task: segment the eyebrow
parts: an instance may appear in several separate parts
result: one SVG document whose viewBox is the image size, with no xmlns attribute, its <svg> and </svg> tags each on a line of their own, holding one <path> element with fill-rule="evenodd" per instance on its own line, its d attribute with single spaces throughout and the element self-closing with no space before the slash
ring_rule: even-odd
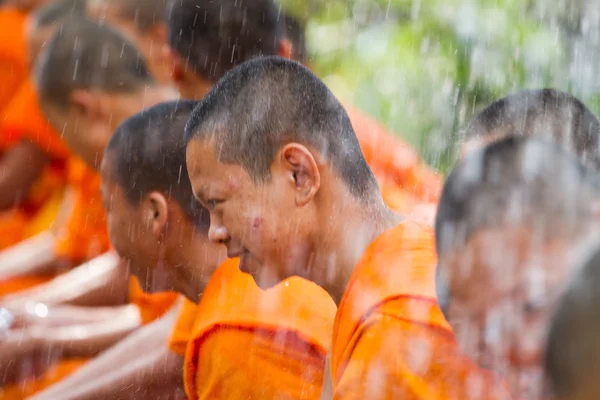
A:
<svg viewBox="0 0 600 400">
<path fill-rule="evenodd" d="M 207 184 L 203 184 L 196 192 L 196 197 L 200 203 L 205 204 L 207 203 L 207 200 L 204 194 L 208 189 L 208 185 Z"/>
</svg>

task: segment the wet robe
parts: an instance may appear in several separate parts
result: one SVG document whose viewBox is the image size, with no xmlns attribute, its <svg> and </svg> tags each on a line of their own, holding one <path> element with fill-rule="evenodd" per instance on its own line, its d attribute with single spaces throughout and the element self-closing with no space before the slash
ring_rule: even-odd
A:
<svg viewBox="0 0 600 400">
<path fill-rule="evenodd" d="M 437 304 L 434 283 L 436 259 L 431 228 L 411 221 L 405 221 L 395 228 L 387 231 L 372 243 L 356 266 L 339 306 L 334 325 L 331 355 L 331 374 L 335 399 L 419 399 L 428 400 L 443 399 L 472 400 L 508 398 L 505 384 L 489 373 L 480 369 L 460 351 L 450 328 Z"/>
<path fill-rule="evenodd" d="M 237 260 L 229 260 L 214 273 L 203 294 L 200 304 L 185 303 L 180 318 L 170 339 L 170 349 L 180 355 L 185 348 L 184 378 L 186 393 L 190 399 L 266 399 L 270 398 L 303 399 L 319 399 L 322 383 L 326 352 L 330 341 L 335 305 L 326 292 L 312 283 L 299 278 L 291 278 L 269 290 L 263 291 L 257 287 L 252 277 L 239 271 Z"/>
<path fill-rule="evenodd" d="M 28 57 L 26 31 L 27 19 L 27 13 L 12 7 L 2 7 L 0 10 L 0 110 L 4 108 L 10 101 L 22 82 L 26 77 L 28 73 Z"/>
<path fill-rule="evenodd" d="M 1 111 L 0 128 L 0 153 L 7 151 L 21 140 L 27 140 L 39 146 L 48 154 L 49 164 L 34 183 L 29 192 L 26 199 L 14 209 L 0 213 L 0 250 L 5 249 L 52 227 L 61 207 L 68 174 L 67 168 L 68 150 L 61 142 L 58 135 L 49 124 L 39 108 L 37 96 L 33 85 L 30 80 L 25 80 L 9 104 Z M 0 297 L 9 294 L 28 289 L 51 279 L 51 275 L 18 277 L 0 281 Z"/>
<path fill-rule="evenodd" d="M 420 201 L 437 203 L 440 195 L 443 182 L 442 176 L 434 170 L 424 164 L 415 150 L 409 145 L 388 131 L 379 123 L 352 107 L 345 107 L 354 129 L 364 156 L 381 186 L 395 186 L 406 191 Z"/>
<path fill-rule="evenodd" d="M 32 396 L 48 388 L 52 385 L 64 379 L 76 371 L 90 360 L 87 358 L 79 358 L 77 359 L 71 359 L 62 361 L 52 366 L 43 374 L 40 377 L 28 379 L 18 384 L 10 385 L 0 389 L 0 400 L 21 400 Z"/>
<path fill-rule="evenodd" d="M 142 290 L 136 277 L 131 277 L 129 284 L 129 302 L 137 306 L 139 310 L 143 324 L 147 324 L 161 317 L 174 306 L 180 296 L 178 293 L 171 292 L 157 293 L 147 293 Z"/>
</svg>

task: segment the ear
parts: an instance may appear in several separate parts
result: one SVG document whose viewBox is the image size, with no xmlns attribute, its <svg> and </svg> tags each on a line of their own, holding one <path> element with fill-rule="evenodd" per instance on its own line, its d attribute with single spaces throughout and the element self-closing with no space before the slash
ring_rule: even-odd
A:
<svg viewBox="0 0 600 400">
<path fill-rule="evenodd" d="M 172 71 L 172 79 L 175 84 L 179 84 L 183 83 L 185 75 L 185 67 L 184 63 L 171 47 L 167 44 L 164 44 L 163 49 L 163 58 L 171 65 Z"/>
<path fill-rule="evenodd" d="M 168 203 L 164 195 L 158 192 L 151 192 L 147 197 L 145 214 L 147 214 L 147 221 L 149 222 L 149 226 L 153 235 L 158 238 L 164 234 L 168 220 Z"/>
<path fill-rule="evenodd" d="M 309 203 L 314 197 L 320 188 L 320 173 L 315 159 L 310 151 L 304 146 L 297 143 L 290 143 L 283 147 L 280 152 L 280 160 L 285 171 L 289 172 L 289 180 L 296 190 L 296 205 L 303 206 Z"/>
<path fill-rule="evenodd" d="M 102 117 L 103 113 L 103 109 L 101 100 L 96 96 L 90 92 L 86 90 L 78 90 L 73 91 L 70 96 L 70 101 L 73 107 L 77 109 L 81 113 L 85 115 L 92 120 L 96 120 Z"/>
<path fill-rule="evenodd" d="M 292 56 L 293 46 L 290 40 L 286 38 L 284 38 L 280 40 L 279 44 L 278 55 L 283 58 L 290 59 L 292 59 Z"/>
<path fill-rule="evenodd" d="M 153 34 L 158 41 L 158 43 L 166 43 L 167 39 L 167 32 L 166 25 L 164 24 L 157 24 L 153 29 Z"/>
</svg>

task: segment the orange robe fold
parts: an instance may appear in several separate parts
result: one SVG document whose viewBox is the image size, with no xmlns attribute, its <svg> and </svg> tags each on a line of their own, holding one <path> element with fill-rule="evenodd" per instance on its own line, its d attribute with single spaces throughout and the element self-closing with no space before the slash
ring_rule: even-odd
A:
<svg viewBox="0 0 600 400">
<path fill-rule="evenodd" d="M 197 304 L 185 299 L 181 310 L 168 342 L 169 349 L 174 353 L 181 356 L 185 356 L 187 347 L 192 337 L 194 325 L 198 313 Z"/>
<path fill-rule="evenodd" d="M 72 156 L 69 160 L 69 185 L 75 188 L 76 192 L 73 208 L 66 224 L 58 233 L 57 254 L 76 263 L 84 262 L 109 250 L 110 244 L 107 231 L 105 215 L 100 192 L 101 179 L 98 173 L 89 168 L 81 159 Z"/>
<path fill-rule="evenodd" d="M 139 308 L 140 313 L 143 324 L 149 323 L 161 317 L 162 316 L 175 305 L 180 295 L 177 293 L 172 292 L 156 293 L 147 293 L 142 290 L 137 279 L 132 276 L 129 283 L 129 301 Z"/>
<path fill-rule="evenodd" d="M 28 140 L 38 145 L 48 152 L 50 162 L 32 186 L 25 200 L 15 208 L 0 214 L 0 250 L 14 245 L 49 228 L 58 214 L 67 177 L 66 160 L 68 154 L 63 147 L 51 147 L 47 144 L 51 141 L 60 142 L 58 135 L 51 128 L 39 109 L 37 95 L 30 81 L 26 80 L 7 106 L 2 111 L 2 118 L 0 118 L 0 156 L 21 140 Z"/>
<path fill-rule="evenodd" d="M 10 385 L 4 388 L 0 388 L 0 400 L 21 400 L 32 396 L 46 389 L 71 375 L 85 364 L 90 359 L 84 358 L 79 359 L 71 359 L 62 361 L 54 365 L 39 378 L 32 378 L 18 384 Z"/>
<path fill-rule="evenodd" d="M 190 399 L 263 399 L 274 398 L 297 399 L 319 399 L 322 383 L 326 353 L 329 346 L 335 306 L 328 294 L 315 284 L 299 278 L 288 279 L 270 290 L 264 291 L 257 287 L 252 277 L 241 272 L 238 267 L 238 260 L 228 260 L 213 275 L 198 306 L 187 304 L 171 338 L 170 348 L 178 352 L 184 339 L 189 337 L 185 358 L 184 377 L 186 392 Z M 192 318 L 194 322 L 190 337 L 190 322 Z M 196 317 L 190 318 L 195 308 Z"/>
<path fill-rule="evenodd" d="M 509 398 L 503 381 L 480 369 L 460 351 L 450 328 L 437 304 L 434 288 L 436 260 L 433 235 L 429 227 L 410 221 L 405 221 L 397 227 L 386 232 L 371 244 L 357 265 L 344 294 L 335 319 L 331 355 L 331 373 L 335 399 L 418 399 L 426 400 L 443 399 L 472 400 Z"/>
<path fill-rule="evenodd" d="M 398 137 L 390 133 L 379 123 L 351 107 L 346 107 L 346 111 L 351 121 L 365 158 L 381 185 L 392 185 L 401 188 L 421 201 L 438 203 L 443 180 L 440 174 L 426 165 L 424 163 L 413 148 Z"/>
<path fill-rule="evenodd" d="M 17 90 L 21 82 L 26 78 L 28 71 L 28 56 L 26 35 L 27 13 L 10 7 L 2 7 L 0 10 L 0 109 L 4 108 Z"/>
</svg>

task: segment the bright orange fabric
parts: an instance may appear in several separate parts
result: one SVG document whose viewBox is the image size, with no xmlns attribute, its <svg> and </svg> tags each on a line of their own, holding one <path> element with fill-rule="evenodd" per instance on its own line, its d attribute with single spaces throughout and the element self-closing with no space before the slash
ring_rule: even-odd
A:
<svg viewBox="0 0 600 400">
<path fill-rule="evenodd" d="M 352 123 L 361 147 L 364 156 L 381 185 L 394 185 L 415 196 L 418 200 L 428 202 L 437 202 L 439 198 L 443 181 L 442 177 L 437 172 L 426 166 L 412 147 L 387 131 L 382 125 L 357 110 L 346 106 L 346 111 Z"/>
<path fill-rule="evenodd" d="M 32 275 L 28 276 L 16 277 L 4 280 L 0 280 L 0 298 L 7 295 L 12 294 L 32 288 L 36 286 L 47 282 L 51 280 L 55 276 L 49 275 Z"/>
<path fill-rule="evenodd" d="M 195 320 L 198 314 L 197 304 L 185 299 L 183 306 L 177 321 L 170 336 L 168 344 L 169 348 L 172 352 L 181 356 L 185 356 L 187 346 L 192 337 Z"/>
<path fill-rule="evenodd" d="M 21 83 L 27 77 L 28 63 L 26 33 L 27 13 L 19 10 L 8 7 L 0 8 L 0 109 L 4 108 L 9 102 Z"/>
<path fill-rule="evenodd" d="M 108 250 L 109 242 L 106 227 L 105 217 L 100 194 L 100 178 L 98 174 L 87 166 L 83 161 L 72 154 L 58 133 L 52 128 L 39 107 L 39 101 L 34 83 L 29 78 L 24 83 L 8 108 L 3 112 L 4 116 L 2 127 L 5 135 L 11 140 L 26 139 L 37 145 L 48 154 L 51 159 L 53 168 L 62 172 L 60 178 L 63 185 L 67 183 L 77 190 L 74 206 L 66 226 L 59 233 L 58 254 L 75 262 L 80 262 L 88 260 Z"/>
<path fill-rule="evenodd" d="M 436 261 L 433 235 L 430 228 L 411 221 L 407 221 L 381 235 L 367 250 L 357 265 L 339 307 L 334 326 L 331 359 L 331 370 L 335 399 L 440 399 L 472 400 L 508 398 L 504 384 L 488 373 L 479 369 L 461 353 L 450 328 L 436 302 L 434 285 Z"/>
<path fill-rule="evenodd" d="M 21 400 L 34 395 L 48 388 L 52 385 L 66 378 L 84 365 L 90 359 L 84 358 L 79 359 L 70 359 L 62 361 L 53 366 L 40 377 L 36 379 L 34 378 L 18 384 L 8 386 L 4 388 L 0 388 L 0 400 Z"/>
<path fill-rule="evenodd" d="M 53 128 L 39 107 L 39 100 L 35 86 L 31 79 L 27 79 L 22 84 L 19 89 L 6 108 L 2 110 L 2 118 L 0 119 L 4 137 L 14 141 L 20 139 L 26 139 L 37 145 L 48 154 L 51 160 L 64 162 L 69 158 L 71 153 L 58 132 Z"/>
<path fill-rule="evenodd" d="M 423 203 L 413 195 L 395 185 L 385 184 L 381 186 L 381 194 L 384 201 L 392 210 L 402 215 L 409 217 L 414 221 L 433 226 L 437 209 L 436 203 Z"/>
<path fill-rule="evenodd" d="M 318 399 L 321 391 L 326 352 L 329 346 L 335 306 L 328 294 L 315 284 L 299 278 L 291 278 L 269 290 L 263 291 L 257 287 L 252 277 L 241 272 L 238 267 L 238 260 L 229 260 L 214 273 L 197 308 L 197 316 L 186 354 L 184 374 L 186 393 L 190 399 L 263 399 L 274 398 L 297 399 Z"/>
<path fill-rule="evenodd" d="M 57 248 L 58 254 L 75 262 L 83 262 L 108 251 L 110 244 L 107 231 L 105 215 L 100 192 L 101 179 L 98 173 L 89 168 L 82 160 L 72 156 L 69 160 L 69 184 L 76 189 L 75 202 L 66 225 L 59 233 Z"/>
<path fill-rule="evenodd" d="M 149 323 L 159 318 L 167 312 L 177 301 L 179 294 L 171 292 L 149 294 L 143 291 L 140 286 L 137 278 L 131 276 L 129 286 L 129 299 L 130 303 L 134 304 L 139 308 L 143 324 Z"/>
<path fill-rule="evenodd" d="M 50 153 L 50 164 L 36 181 L 30 190 L 25 200 L 16 209 L 0 214 L 0 250 L 9 247 L 50 227 L 58 213 L 67 176 L 65 158 L 67 154 L 65 149 L 58 147 Z M 55 142 L 60 143 L 60 138 L 48 125 L 39 108 L 36 94 L 31 82 L 26 80 L 11 101 L 2 111 L 2 118 L 0 118 L 0 154 L 7 151 L 21 139 L 29 140 L 48 149 L 52 148 L 47 143 Z"/>
</svg>

